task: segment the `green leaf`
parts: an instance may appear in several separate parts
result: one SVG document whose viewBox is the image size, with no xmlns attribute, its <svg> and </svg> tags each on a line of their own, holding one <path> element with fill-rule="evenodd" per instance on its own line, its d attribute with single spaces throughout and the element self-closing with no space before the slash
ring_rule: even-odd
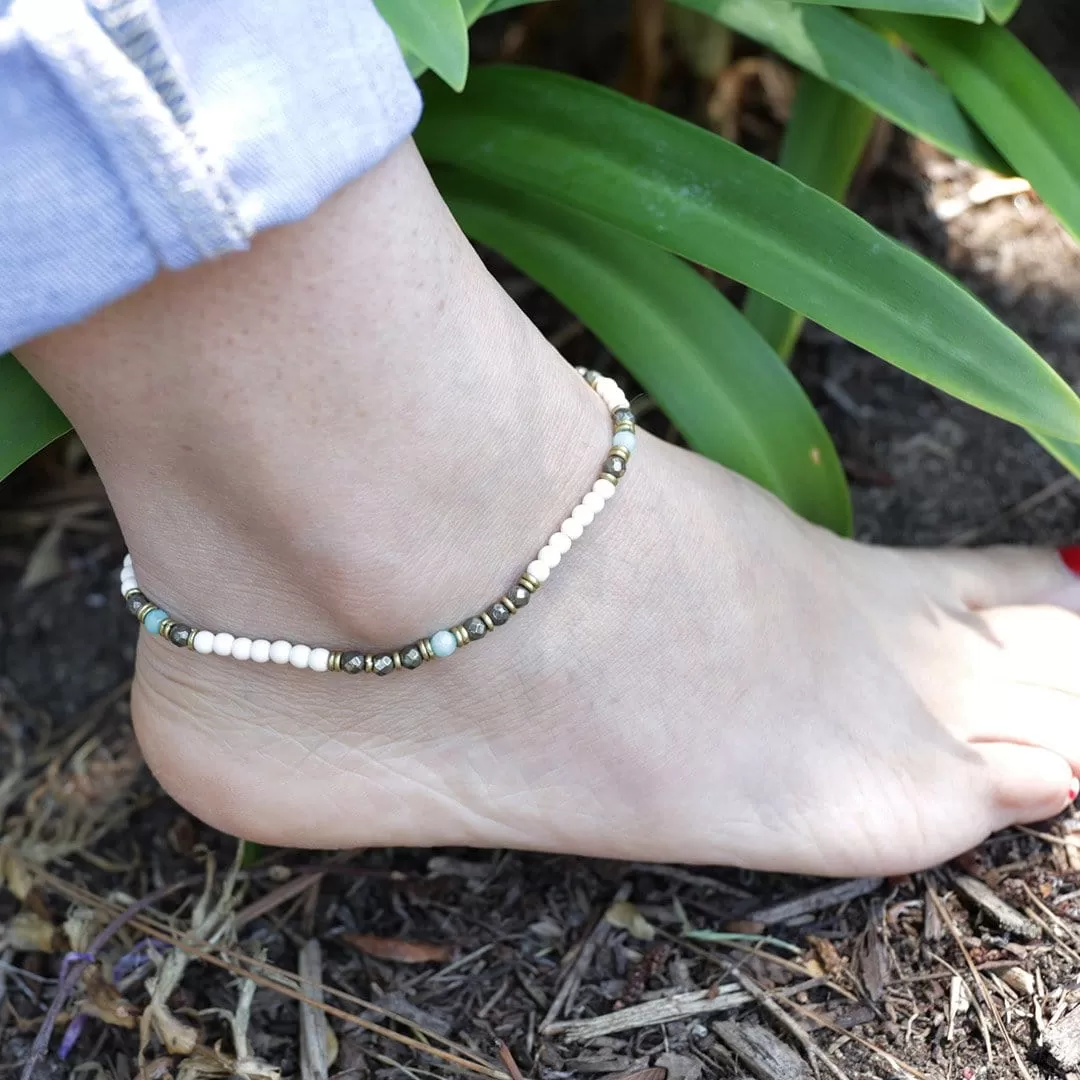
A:
<svg viewBox="0 0 1080 1080">
<path fill-rule="evenodd" d="M 678 0 L 681 5 L 704 13 L 784 57 L 797 66 L 844 91 L 906 131 L 958 157 L 1003 172 L 1006 168 L 999 156 L 964 114 L 947 87 L 899 48 L 850 15 L 828 7 L 803 6 L 786 0 Z"/>
<path fill-rule="evenodd" d="M 601 86 L 553 72 L 494 66 L 477 69 L 466 93 L 456 98 L 436 84 L 429 87 L 425 115 L 416 136 L 430 162 L 451 164 L 566 204 L 745 283 L 917 376 L 985 410 L 1047 434 L 1070 440 L 1080 438 L 1080 401 L 1048 365 L 953 279 L 841 206 L 781 170 L 709 132 Z"/>
<path fill-rule="evenodd" d="M 455 90 L 459 91 L 464 87 L 468 70 L 469 50 L 466 22 L 460 0 L 375 0 L 378 10 L 393 31 L 409 63 L 410 71 L 416 76 L 429 68 Z"/>
<path fill-rule="evenodd" d="M 51 400 L 10 353 L 0 354 L 0 479 L 6 476 L 35 453 L 70 429 L 70 424 Z"/>
<path fill-rule="evenodd" d="M 693 448 L 767 487 L 801 515 L 844 534 L 851 531 L 851 508 L 843 471 L 827 431 L 797 381 L 762 339 L 720 292 L 687 264 L 655 246 L 552 201 L 456 170 L 435 169 L 436 183 L 467 234 L 502 253 L 574 312 L 603 342 L 662 408 Z"/>
<path fill-rule="evenodd" d="M 983 0 L 796 0 L 801 4 L 866 9 L 949 18 L 977 23 L 984 22 Z"/>
<path fill-rule="evenodd" d="M 839 201 L 843 200 L 873 128 L 874 114 L 860 102 L 811 75 L 803 74 L 780 150 L 779 166 L 808 185 Z M 790 358 L 804 321 L 801 315 L 759 293 L 750 292 L 743 309 L 749 321 L 785 361 Z"/>
<path fill-rule="evenodd" d="M 1072 236 L 1080 241 L 1080 109 L 1040 62 L 1009 31 L 990 22 L 978 28 L 934 20 L 874 14 L 873 23 L 894 29 L 938 72 L 967 111 L 1020 175 L 1026 178 Z"/>
<path fill-rule="evenodd" d="M 1022 0 L 983 0 L 986 12 L 994 21 L 1001 25 L 1008 24 L 1019 8 Z"/>
<path fill-rule="evenodd" d="M 489 15 L 519 7 L 530 5 L 542 2 L 547 2 L 547 0 L 491 0 L 484 9 L 484 14 Z"/>
</svg>

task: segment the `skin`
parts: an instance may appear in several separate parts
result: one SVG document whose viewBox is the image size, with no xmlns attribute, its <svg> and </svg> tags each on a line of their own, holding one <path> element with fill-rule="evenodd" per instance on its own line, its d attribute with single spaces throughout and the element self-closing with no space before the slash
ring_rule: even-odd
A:
<svg viewBox="0 0 1080 1080">
<path fill-rule="evenodd" d="M 326 848 L 398 844 L 504 846 L 829 874 L 896 873 L 924 867 L 963 851 L 999 827 L 1049 817 L 1065 807 L 1080 766 L 1080 583 L 1051 551 L 909 552 L 854 545 L 799 520 L 762 490 L 703 458 L 642 435 L 627 480 L 528 607 L 507 626 L 452 658 L 380 680 L 199 657 L 142 634 L 132 699 L 133 721 L 150 767 L 181 804 L 220 829 L 266 843 Z M 394 646 L 453 623 L 497 598 L 591 484 L 611 435 L 605 409 L 488 275 L 446 210 L 410 142 L 303 221 L 259 236 L 249 252 L 167 276 L 84 321 L 32 343 L 19 355 L 74 421 L 105 480 L 147 594 L 194 625 L 321 645 Z"/>
</svg>

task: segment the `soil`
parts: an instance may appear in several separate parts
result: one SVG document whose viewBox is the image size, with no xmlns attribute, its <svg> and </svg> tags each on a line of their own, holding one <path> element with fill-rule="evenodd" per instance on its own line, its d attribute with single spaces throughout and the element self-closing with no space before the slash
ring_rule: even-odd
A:
<svg viewBox="0 0 1080 1080">
<path fill-rule="evenodd" d="M 196 1051 L 151 1039 L 145 1076 L 298 1075 L 302 1027 L 323 1014 L 296 1003 L 298 957 L 320 943 L 315 977 L 333 1008 L 330 1076 L 431 1076 L 454 1071 L 545 1078 L 633 1073 L 641 1080 L 831 1075 L 861 1078 L 1058 1077 L 1080 1068 L 1080 817 L 1002 834 L 947 868 L 899 880 L 838 883 L 720 869 L 635 865 L 516 853 L 400 850 L 327 855 L 247 849 L 234 903 L 217 943 L 196 905 L 209 858 L 218 891 L 238 845 L 192 820 L 161 793 L 142 767 L 128 729 L 125 693 L 135 635 L 113 587 L 122 544 L 100 486 L 73 439 L 37 458 L 0 489 L 0 818 L 0 1035 L 0 1076 L 17 1075 L 56 995 L 64 952 L 82 949 L 113 913 L 127 911 L 128 921 L 99 952 L 110 966 L 148 938 L 198 950 L 169 999 L 173 1040 L 196 1039 Z M 1061 543 L 1080 538 L 1078 486 L 1020 430 L 962 405 L 820 330 L 808 326 L 793 364 L 837 441 L 853 484 L 859 537 L 896 544 Z M 1080 386 L 1080 252 L 1030 193 L 962 205 L 981 173 L 893 134 L 851 198 L 856 210 L 955 273 L 1073 382 Z M 66 1063 L 57 1058 L 58 1033 L 36 1075 L 69 1076 L 80 1070 L 128 1079 L 140 1073 L 134 1016 L 149 1002 L 148 975 L 168 981 L 167 964 L 154 955 L 122 983 L 128 1005 L 86 975 L 72 1000 L 92 1014 Z M 595 340 L 538 288 L 493 259 L 508 289 L 574 363 L 609 363 Z M 1063 42 L 1070 12 L 1027 8 L 1020 28 L 1072 90 L 1080 87 Z M 603 34 L 569 65 L 611 79 L 621 47 Z M 329 1040 L 316 1031 L 304 1076 L 318 1077 Z M 132 902 L 176 881 L 182 886 L 146 912 L 132 912 Z M 751 99 L 749 111 L 768 142 L 769 110 Z M 245 972 L 265 981 L 245 1004 Z M 450 1063 L 431 1053 L 453 1041 Z"/>
</svg>

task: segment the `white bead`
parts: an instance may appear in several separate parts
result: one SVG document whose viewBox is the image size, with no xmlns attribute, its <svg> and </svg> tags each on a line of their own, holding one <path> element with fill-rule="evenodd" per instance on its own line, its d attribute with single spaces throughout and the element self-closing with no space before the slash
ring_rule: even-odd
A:
<svg viewBox="0 0 1080 1080">
<path fill-rule="evenodd" d="M 244 637 L 238 637 L 233 641 L 231 653 L 232 657 L 238 660 L 245 661 L 250 660 L 251 656 L 253 643 L 251 639 Z"/>
<path fill-rule="evenodd" d="M 619 394 L 615 395 L 609 405 L 610 411 L 614 412 L 621 409 L 630 409 L 630 402 L 620 390 Z"/>
<path fill-rule="evenodd" d="M 556 549 L 548 544 L 540 549 L 537 557 L 538 561 L 543 563 L 552 569 L 558 566 L 562 556 Z"/>
<path fill-rule="evenodd" d="M 270 658 L 271 643 L 265 639 L 257 639 L 252 642 L 251 654 L 250 658 L 253 662 L 260 663 L 266 663 Z"/>
<path fill-rule="evenodd" d="M 310 658 L 312 649 L 309 646 L 302 644 L 293 645 L 289 653 L 288 661 L 294 668 L 303 669 L 307 668 Z"/>
<path fill-rule="evenodd" d="M 584 527 L 591 525 L 595 517 L 594 512 L 588 508 L 583 503 L 576 506 L 572 512 L 571 517 Z"/>
<path fill-rule="evenodd" d="M 235 639 L 234 635 L 226 632 L 220 632 L 214 635 L 213 644 L 213 654 L 224 657 L 230 656 Z"/>
<path fill-rule="evenodd" d="M 203 655 L 209 655 L 213 653 L 215 636 L 213 632 L 206 630 L 201 630 L 196 633 L 193 642 L 194 651 Z"/>
<path fill-rule="evenodd" d="M 312 648 L 308 662 L 308 669 L 318 672 L 326 672 L 328 668 L 330 653 L 327 648 Z"/>
<path fill-rule="evenodd" d="M 583 535 L 584 527 L 582 523 L 572 517 L 569 517 L 561 524 L 560 531 L 572 540 L 577 540 Z"/>
<path fill-rule="evenodd" d="M 605 500 L 597 493 L 590 491 L 582 498 L 581 505 L 587 509 L 592 511 L 594 515 L 600 512 L 603 508 L 605 504 Z"/>
<path fill-rule="evenodd" d="M 292 647 L 291 643 L 284 640 L 277 640 L 271 644 L 269 654 L 269 659 L 276 664 L 284 665 L 288 663 Z"/>
<path fill-rule="evenodd" d="M 537 559 L 530 563 L 525 571 L 538 582 L 542 584 L 546 581 L 550 575 L 550 567 L 544 562 Z"/>
<path fill-rule="evenodd" d="M 605 502 L 615 494 L 616 487 L 610 480 L 603 478 L 598 478 L 595 482 L 592 488 L 592 492 L 599 496 Z"/>
<path fill-rule="evenodd" d="M 572 545 L 572 539 L 564 533 L 560 531 L 553 534 L 549 539 L 548 546 L 554 549 L 561 554 L 567 553 L 570 549 Z"/>
</svg>

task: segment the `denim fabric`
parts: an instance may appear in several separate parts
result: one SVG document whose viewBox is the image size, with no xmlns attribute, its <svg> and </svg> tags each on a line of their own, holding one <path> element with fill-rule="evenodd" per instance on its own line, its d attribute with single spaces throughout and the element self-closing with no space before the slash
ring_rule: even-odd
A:
<svg viewBox="0 0 1080 1080">
<path fill-rule="evenodd" d="M 419 117 L 420 100 L 392 34 L 367 0 L 16 0 L 0 0 L 0 352 L 50 329 L 76 320 L 151 279 L 160 268 L 179 268 L 243 247 L 261 229 L 305 217 L 330 194 L 375 164 L 411 132 Z"/>
</svg>

